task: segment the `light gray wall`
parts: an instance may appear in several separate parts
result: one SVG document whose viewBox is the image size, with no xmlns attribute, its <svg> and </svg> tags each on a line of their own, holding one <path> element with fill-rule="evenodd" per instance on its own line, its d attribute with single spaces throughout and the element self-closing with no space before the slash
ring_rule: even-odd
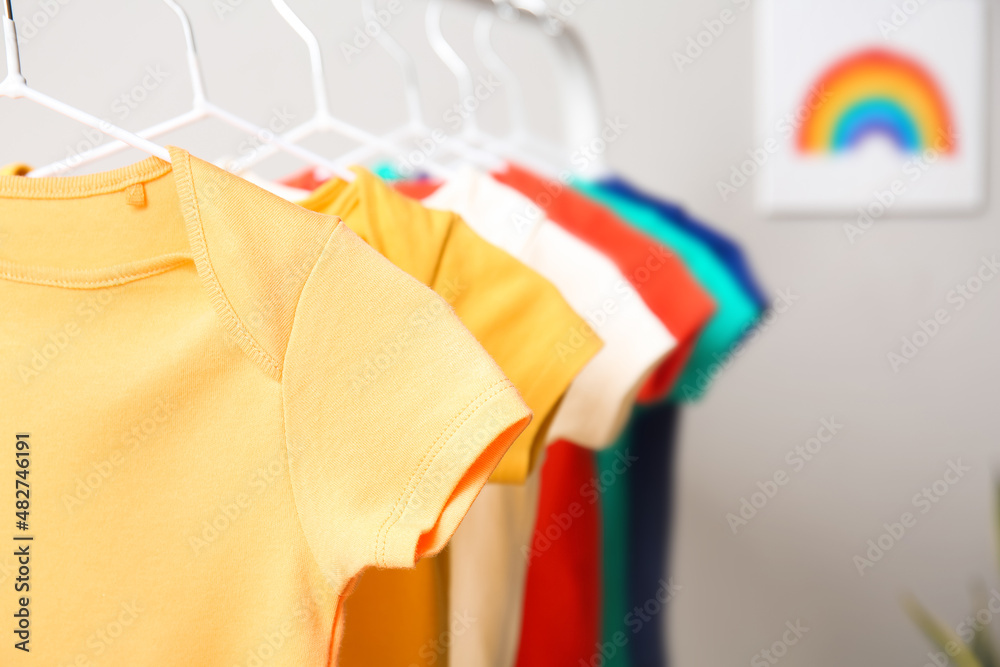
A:
<svg viewBox="0 0 1000 667">
<path fill-rule="evenodd" d="M 630 127 L 609 153 L 613 165 L 644 186 L 672 197 L 742 242 L 770 291 L 789 290 L 798 299 L 716 382 L 709 398 L 684 414 L 674 578 L 683 588 L 671 605 L 672 651 L 680 667 L 750 664 L 756 653 L 780 639 L 786 622 L 800 620 L 810 630 L 779 664 L 824 667 L 848 665 L 922 667 L 929 647 L 900 610 L 900 596 L 910 590 L 953 625 L 974 609 L 967 590 L 977 577 L 999 590 L 994 543 L 992 474 L 998 458 L 1000 281 L 988 284 L 909 365 L 894 374 L 885 357 L 939 308 L 950 308 L 948 292 L 974 274 L 983 258 L 1000 251 L 995 201 L 978 217 L 882 221 L 852 245 L 845 236 L 842 220 L 766 222 L 753 212 L 750 187 L 723 203 L 714 185 L 753 147 L 753 31 L 750 13 L 743 14 L 691 68 L 679 74 L 671 55 L 731 1 L 574 0 L 572 23 L 579 28 L 594 59 L 609 117 L 620 116 Z M 35 86 L 135 130 L 185 110 L 187 92 L 179 29 L 172 14 L 156 0 L 14 0 L 22 24 L 47 4 L 61 8 L 22 48 L 23 68 Z M 181 0 L 191 14 L 201 46 L 209 89 L 215 102 L 265 124 L 283 107 L 303 121 L 310 111 L 305 50 L 264 0 L 244 0 L 222 17 L 210 1 Z M 291 2 L 324 41 L 333 109 L 345 118 L 380 132 L 403 122 L 402 90 L 392 62 L 373 44 L 349 65 L 338 48 L 362 21 L 358 2 Z M 77 127 L 29 105 L 2 100 L 0 162 L 18 160 L 38 164 L 62 157 L 83 136 Z M 560 117 L 549 96 L 554 81 L 545 44 L 506 27 L 498 31 L 497 44 L 522 75 L 538 132 L 555 134 Z M 389 27 L 419 59 L 429 123 L 443 127 L 443 114 L 456 98 L 454 85 L 421 36 L 424 2 L 401 0 L 404 10 Z M 823 418 L 834 418 L 844 429 L 735 536 L 724 518 L 778 470 L 789 470 L 785 453 L 814 436 Z M 212 122 L 169 138 L 207 160 L 235 151 L 245 137 Z M 906 510 L 916 513 L 918 523 L 873 567 L 860 577 L 852 559 Z M 911 499 L 958 460 L 972 469 L 924 515 Z M 141 82 L 147 67 L 160 67 L 166 76 L 125 119 L 112 101 Z M 464 53 L 470 53 L 471 12 L 449 8 L 444 27 Z M 483 124 L 503 128 L 502 95 L 483 107 Z M 296 166 L 293 160 L 276 159 L 259 170 L 274 175 Z M 332 153 L 350 144 L 325 138 L 310 145 Z M 134 152 L 99 165 L 103 169 L 138 158 Z M 993 85 L 991 116 L 999 93 Z M 993 193 L 1000 174 L 989 177 Z M 991 134 L 991 157 L 999 155 Z"/>
</svg>

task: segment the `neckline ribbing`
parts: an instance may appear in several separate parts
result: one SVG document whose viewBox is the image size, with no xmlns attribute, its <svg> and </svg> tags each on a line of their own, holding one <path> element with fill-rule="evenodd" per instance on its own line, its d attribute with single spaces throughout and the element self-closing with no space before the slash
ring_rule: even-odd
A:
<svg viewBox="0 0 1000 667">
<path fill-rule="evenodd" d="M 0 199 L 43 200 L 58 200 L 81 199 L 123 191 L 134 185 L 151 181 L 173 171 L 175 178 L 174 186 L 180 200 L 182 217 L 185 211 L 185 198 L 193 195 L 192 189 L 176 181 L 183 175 L 172 164 L 152 155 L 140 161 L 114 170 L 78 176 L 33 178 L 20 175 L 0 175 Z M 98 289 L 116 286 L 154 276 L 171 270 L 193 259 L 192 253 L 174 252 L 110 266 L 84 269 L 48 266 L 28 265 L 0 258 L 0 279 L 23 283 L 71 289 Z M 184 159 L 185 152 L 172 148 L 172 160 Z"/>
<path fill-rule="evenodd" d="M 134 184 L 153 180 L 171 171 L 172 164 L 153 156 L 139 162 L 109 171 L 77 176 L 33 178 L 26 175 L 0 175 L 0 198 L 19 199 L 73 199 L 101 195 L 123 190 Z"/>
</svg>

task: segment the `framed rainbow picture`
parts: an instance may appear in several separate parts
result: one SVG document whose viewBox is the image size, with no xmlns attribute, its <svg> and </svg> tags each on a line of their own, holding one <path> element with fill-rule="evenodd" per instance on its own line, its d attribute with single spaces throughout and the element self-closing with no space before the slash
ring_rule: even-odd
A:
<svg viewBox="0 0 1000 667">
<path fill-rule="evenodd" d="M 747 153 L 756 174 L 757 202 L 768 214 L 825 215 L 856 214 L 876 218 L 942 213 L 972 213 L 985 205 L 987 150 L 987 0 L 759 0 L 757 7 L 757 103 L 755 148 Z"/>
</svg>

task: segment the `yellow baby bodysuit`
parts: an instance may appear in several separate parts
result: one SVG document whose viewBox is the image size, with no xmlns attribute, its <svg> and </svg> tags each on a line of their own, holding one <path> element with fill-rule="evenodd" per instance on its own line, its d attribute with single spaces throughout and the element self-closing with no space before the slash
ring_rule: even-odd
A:
<svg viewBox="0 0 1000 667">
<path fill-rule="evenodd" d="M 51 180 L 0 175 L 0 369 L 0 483 L 9 490 L 0 501 L 6 526 L 0 532 L 0 616 L 8 620 L 0 658 L 1 665 L 157 667 L 171 665 L 307 667 L 336 664 L 345 597 L 365 567 L 413 567 L 418 558 L 439 552 L 511 443 L 527 424 L 531 414 L 513 386 L 441 298 L 378 255 L 336 218 L 305 211 L 173 148 L 171 165 L 155 158 L 109 173 Z"/>
<path fill-rule="evenodd" d="M 309 209 L 337 215 L 358 235 L 397 266 L 434 289 L 455 308 L 455 312 L 512 381 L 534 413 L 534 421 L 515 442 L 493 475 L 493 482 L 523 483 L 545 443 L 547 427 L 570 383 L 603 345 L 595 336 L 580 336 L 587 326 L 549 281 L 503 250 L 480 237 L 454 212 L 431 210 L 397 192 L 365 169 L 356 168 L 353 183 L 333 178 L 300 204 Z M 343 667 L 387 666 L 416 667 L 447 665 L 448 632 L 470 622 L 459 610 L 447 610 L 447 566 L 442 556 L 421 562 L 415 570 L 400 571 L 370 570 L 364 575 L 346 607 L 347 620 L 342 655 Z"/>
</svg>

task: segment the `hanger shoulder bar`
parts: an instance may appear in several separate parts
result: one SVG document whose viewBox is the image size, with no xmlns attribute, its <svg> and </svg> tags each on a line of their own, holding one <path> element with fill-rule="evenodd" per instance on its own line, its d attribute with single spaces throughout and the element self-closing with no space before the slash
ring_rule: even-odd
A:
<svg viewBox="0 0 1000 667">
<path fill-rule="evenodd" d="M 62 102 L 45 94 L 24 85 L 22 92 L 23 97 L 97 130 L 136 148 L 153 155 L 165 161 L 170 162 L 170 155 L 167 149 L 159 145 L 92 115 Z"/>
</svg>

